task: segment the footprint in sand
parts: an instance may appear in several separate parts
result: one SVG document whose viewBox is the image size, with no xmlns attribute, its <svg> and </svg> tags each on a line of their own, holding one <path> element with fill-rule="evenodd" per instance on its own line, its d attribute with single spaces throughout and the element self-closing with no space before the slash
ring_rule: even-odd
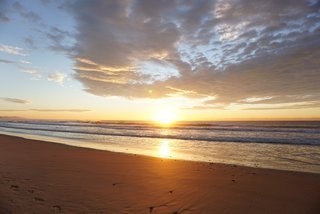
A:
<svg viewBox="0 0 320 214">
<path fill-rule="evenodd" d="M 61 209 L 61 206 L 57 205 L 53 205 L 55 206 L 52 206 L 55 211 L 59 211 L 60 213 Z"/>
<path fill-rule="evenodd" d="M 152 205 L 150 208 L 149 206 L 149 213 L 152 213 L 154 208 Z"/>
<path fill-rule="evenodd" d="M 17 185 L 11 185 L 11 187 L 10 188 L 15 191 L 19 191 L 19 186 Z"/>
<path fill-rule="evenodd" d="M 35 202 L 36 201 L 43 202 L 46 201 L 42 198 L 38 197 L 34 197 Z"/>
<path fill-rule="evenodd" d="M 6 176 L 2 176 L 7 183 L 9 183 L 11 180 L 11 178 Z"/>
<path fill-rule="evenodd" d="M 122 183 L 116 182 L 111 185 L 115 186 L 120 184 Z"/>
</svg>

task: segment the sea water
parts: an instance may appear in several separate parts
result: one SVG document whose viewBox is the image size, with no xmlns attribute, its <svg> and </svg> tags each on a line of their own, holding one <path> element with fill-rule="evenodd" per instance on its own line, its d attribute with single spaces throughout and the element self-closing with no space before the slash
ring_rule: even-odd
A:
<svg viewBox="0 0 320 214">
<path fill-rule="evenodd" d="M 320 122 L 316 121 L 256 122 L 181 122 L 168 126 L 162 126 L 149 122 L 117 121 L 84 122 L 80 121 L 36 121 L 0 121 L 0 133 L 13 135 L 65 144 L 73 146 L 91 148 L 95 149 L 146 155 L 167 158 L 231 164 L 265 168 L 320 173 Z"/>
</svg>

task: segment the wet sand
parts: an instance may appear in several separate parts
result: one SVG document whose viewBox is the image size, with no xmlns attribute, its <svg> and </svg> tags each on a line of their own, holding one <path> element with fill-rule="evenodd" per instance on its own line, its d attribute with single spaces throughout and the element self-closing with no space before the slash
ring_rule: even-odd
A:
<svg viewBox="0 0 320 214">
<path fill-rule="evenodd" d="M 159 213 L 320 213 L 320 174 L 304 173 L 244 167 L 228 165 L 172 160 L 86 149 L 10 136 L 0 135 L 0 213 L 150 213 L 154 214 Z"/>
</svg>

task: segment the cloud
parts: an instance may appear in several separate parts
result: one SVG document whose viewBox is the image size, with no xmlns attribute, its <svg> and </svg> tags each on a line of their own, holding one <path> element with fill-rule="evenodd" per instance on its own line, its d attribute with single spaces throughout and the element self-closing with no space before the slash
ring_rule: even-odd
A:
<svg viewBox="0 0 320 214">
<path fill-rule="evenodd" d="M 180 109 L 183 110 L 211 110 L 215 109 L 220 110 L 225 110 L 225 108 L 224 107 L 220 105 L 221 106 L 217 105 L 195 105 L 195 106 L 183 108 Z"/>
<path fill-rule="evenodd" d="M 10 21 L 9 17 L 8 17 L 1 12 L 0 13 L 0 22 L 5 23 L 5 22 L 9 22 Z"/>
<path fill-rule="evenodd" d="M 3 44 L 0 43 L 0 52 L 3 52 L 8 54 L 15 55 L 26 56 L 26 54 L 25 54 L 23 49 L 18 47 L 11 46 Z"/>
<path fill-rule="evenodd" d="M 246 108 L 243 110 L 275 110 L 292 109 L 298 109 L 315 108 L 319 108 L 320 106 L 320 102 L 312 102 L 310 103 L 296 103 L 291 105 L 281 106 L 260 107 L 250 108 Z"/>
<path fill-rule="evenodd" d="M 31 111 L 46 112 L 65 112 L 78 113 L 92 111 L 88 109 L 30 109 Z"/>
<path fill-rule="evenodd" d="M 31 65 L 31 62 L 24 60 L 14 61 L 5 59 L 1 59 L 0 57 L 0 63 L 8 64 L 12 64 L 18 66 L 19 69 L 20 67 L 20 70 L 24 69 L 28 69 L 20 66 L 24 65 Z M 30 71 L 27 72 L 27 71 L 24 72 L 30 73 Z"/>
<path fill-rule="evenodd" d="M 91 111 L 90 109 L 17 109 L 19 110 L 15 109 L 0 109 L 0 112 L 13 112 L 28 111 L 45 112 L 62 112 L 79 113 Z"/>
<path fill-rule="evenodd" d="M 66 74 L 60 72 L 56 72 L 48 73 L 42 72 L 37 68 L 31 66 L 27 66 L 31 64 L 31 63 L 27 61 L 22 61 L 18 62 L 12 62 L 14 63 L 17 65 L 18 65 L 20 71 L 32 75 L 33 79 L 38 80 L 42 79 L 42 77 L 47 76 L 47 80 L 50 81 L 58 83 L 62 85 L 63 85 L 64 82 L 67 76 Z M 1 63 L 1 58 L 0 61 Z"/>
<path fill-rule="evenodd" d="M 4 59 L 0 59 L 0 63 L 11 64 L 17 63 L 14 61 Z"/>
<path fill-rule="evenodd" d="M 24 39 L 24 43 L 30 48 L 34 50 L 35 49 L 37 49 L 37 46 L 36 46 L 33 38 L 29 37 L 28 37 Z"/>
<path fill-rule="evenodd" d="M 66 77 L 66 74 L 58 72 L 54 72 L 56 73 L 52 73 L 48 74 L 48 80 L 51 81 L 58 83 L 62 85 Z"/>
<path fill-rule="evenodd" d="M 29 104 L 30 102 L 31 101 L 21 99 L 11 98 L 5 97 L 4 97 L 0 98 L 0 99 L 7 102 L 9 102 L 21 104 Z"/>
<path fill-rule="evenodd" d="M 20 71 L 26 73 L 30 74 L 32 75 L 34 79 L 38 80 L 42 78 L 42 73 L 36 68 L 29 67 L 19 66 Z"/>
<path fill-rule="evenodd" d="M 23 110 L 9 109 L 0 109 L 0 112 L 18 112 L 25 111 L 27 110 Z M 1 116 L 0 118 L 2 118 Z"/>
<path fill-rule="evenodd" d="M 0 57 L 0 63 L 10 64 L 14 64 L 18 66 L 20 66 L 22 64 L 26 65 L 30 65 L 31 63 L 31 62 L 24 60 L 14 61 L 5 59 L 1 59 Z"/>
<path fill-rule="evenodd" d="M 24 60 L 20 60 L 19 63 L 30 65 L 31 63 L 31 62 Z"/>
<path fill-rule="evenodd" d="M 0 23 L 6 23 L 10 21 L 10 19 L 7 15 L 6 12 L 7 14 L 7 1 L 5 0 L 0 0 Z"/>
<path fill-rule="evenodd" d="M 76 42 L 70 55 L 75 61 L 75 78 L 83 84 L 87 92 L 101 96 L 120 96 L 134 98 L 156 98 L 169 96 L 186 91 L 182 96 L 217 97 L 213 100 L 207 101 L 204 105 L 226 106 L 234 103 L 245 104 L 247 99 L 252 98 L 258 99 L 250 104 L 265 103 L 289 103 L 298 102 L 301 97 L 309 96 L 309 101 L 318 101 L 320 88 L 320 60 L 320 30 L 319 1 L 315 2 L 289 0 L 277 1 L 252 0 L 182 1 L 161 0 L 157 1 L 143 0 L 111 1 L 91 1 L 79 0 L 64 6 L 74 15 L 77 33 Z M 259 99 L 269 96 L 270 99 Z"/>
<path fill-rule="evenodd" d="M 68 31 L 62 30 L 56 27 L 50 27 L 50 28 L 46 33 L 45 31 L 45 36 L 48 38 L 51 43 L 49 46 L 49 49 L 53 51 L 60 52 L 68 54 L 71 54 L 73 50 L 73 46 L 75 42 L 73 36 L 74 38 L 74 35 Z"/>
<path fill-rule="evenodd" d="M 27 10 L 25 7 L 18 2 L 14 2 L 16 3 L 12 3 L 14 4 L 12 5 L 15 10 L 19 15 L 25 19 L 29 20 L 31 22 L 39 22 L 41 21 L 41 17 L 39 15 L 32 11 Z"/>
<path fill-rule="evenodd" d="M 301 96 L 293 95 L 282 96 L 270 97 L 253 98 L 249 98 L 245 100 L 239 101 L 239 103 L 259 104 L 272 104 L 291 103 L 295 103 L 298 101 L 301 103 L 311 102 L 315 100 L 320 100 L 320 94 L 316 95 L 299 95 Z"/>
</svg>

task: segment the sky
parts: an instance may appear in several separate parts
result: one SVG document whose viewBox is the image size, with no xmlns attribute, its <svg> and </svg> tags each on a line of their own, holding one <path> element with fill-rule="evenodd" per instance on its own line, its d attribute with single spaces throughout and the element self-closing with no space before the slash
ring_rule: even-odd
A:
<svg viewBox="0 0 320 214">
<path fill-rule="evenodd" d="M 320 119 L 320 0 L 199 0 L 195 1 L 187 0 L 71 0 L 67 1 L 39 0 L 18 1 L 10 0 L 0 0 L 0 117 L 20 117 L 33 119 L 82 120 L 150 120 L 163 111 L 171 112 L 179 120 L 273 120 Z"/>
</svg>

